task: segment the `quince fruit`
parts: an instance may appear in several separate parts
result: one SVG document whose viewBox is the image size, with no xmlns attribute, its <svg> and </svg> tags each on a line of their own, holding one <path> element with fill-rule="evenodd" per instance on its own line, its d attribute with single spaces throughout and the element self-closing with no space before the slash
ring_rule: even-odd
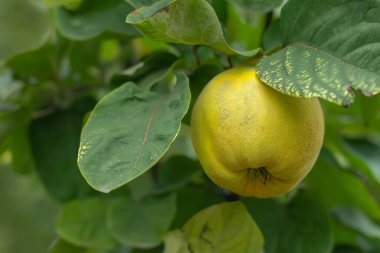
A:
<svg viewBox="0 0 380 253">
<path fill-rule="evenodd" d="M 275 90 L 261 81 L 253 68 L 245 67 L 238 67 L 223 72 L 212 79 L 202 91 L 193 108 L 191 123 L 192 140 L 196 153 L 205 172 L 213 182 L 222 187 L 242 196 L 271 197 L 287 193 L 300 183 L 312 168 L 319 154 L 323 142 L 324 130 L 324 120 L 323 113 L 318 98 L 299 98 L 286 95 Z"/>
</svg>

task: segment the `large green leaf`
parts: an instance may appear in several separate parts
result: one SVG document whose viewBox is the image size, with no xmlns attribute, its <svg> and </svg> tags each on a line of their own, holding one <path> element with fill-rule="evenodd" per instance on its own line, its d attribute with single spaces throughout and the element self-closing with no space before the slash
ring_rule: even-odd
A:
<svg viewBox="0 0 380 253">
<path fill-rule="evenodd" d="M 103 249 L 114 249 L 118 244 L 111 234 L 107 227 L 106 220 L 106 215 L 108 207 L 110 203 L 104 199 L 100 198 L 91 198 L 93 199 L 79 200 L 75 200 L 66 204 L 61 211 L 57 224 L 57 232 L 60 237 L 73 244 L 81 247 L 85 247 Z"/>
<path fill-rule="evenodd" d="M 137 177 L 153 166 L 166 152 L 178 133 L 181 121 L 189 106 L 190 96 L 187 77 L 182 73 L 177 75 L 177 83 L 173 91 L 168 94 L 164 94 L 142 90 L 132 83 L 125 84 L 109 94 L 99 102 L 90 116 L 82 132 L 81 141 L 78 157 L 79 168 L 89 184 L 96 189 L 103 192 L 108 192 L 125 184 Z"/>
<path fill-rule="evenodd" d="M 150 38 L 159 41 L 192 45 L 207 45 L 228 54 L 239 54 L 247 56 L 253 56 L 259 53 L 260 49 L 255 49 L 251 51 L 238 51 L 230 47 L 226 41 L 216 13 L 208 2 L 204 0 L 194 0 L 190 1 L 184 0 L 160 0 L 150 6 L 143 7 L 131 13 L 127 17 L 126 22 L 133 25 L 145 35 Z"/>
<path fill-rule="evenodd" d="M 244 206 L 241 202 L 231 202 L 213 206 L 201 211 L 188 221 L 182 229 L 177 231 L 167 238 L 165 246 L 165 253 L 190 253 L 194 252 L 211 253 L 263 253 L 264 240 L 260 230 Z"/>
<path fill-rule="evenodd" d="M 63 201 L 79 197 L 87 196 L 92 190 L 81 176 L 76 161 L 83 118 L 86 113 L 91 109 L 94 104 L 92 100 L 89 101 L 85 100 L 80 103 L 76 104 L 73 109 L 66 111 L 61 111 L 40 119 L 33 121 L 30 128 L 30 133 L 32 148 L 35 159 L 37 172 L 49 193 L 57 199 Z"/>
<path fill-rule="evenodd" d="M 286 205 L 281 204 L 275 200 L 244 199 L 244 202 L 254 218 L 262 230 L 266 241 L 265 249 L 267 253 L 330 253 L 333 246 L 332 232 L 328 215 L 326 211 L 314 201 L 312 195 L 298 194 L 291 202 Z"/>
<path fill-rule="evenodd" d="M 137 202 L 131 198 L 121 199 L 113 205 L 108 214 L 108 224 L 111 232 L 117 240 L 126 245 L 141 248 L 150 248 L 159 245 L 163 239 L 163 237 L 169 228 L 174 216 L 176 209 L 176 202 L 175 195 L 169 195 L 164 197 L 146 198 Z"/>
<path fill-rule="evenodd" d="M 107 31 L 127 36 L 129 37 L 138 35 L 137 34 L 134 28 L 125 24 L 124 21 L 125 14 L 132 10 L 131 6 L 123 0 L 109 0 L 105 1 L 101 0 L 85 0 L 81 5 L 79 9 L 75 11 L 69 11 L 62 8 L 58 9 L 55 16 L 56 18 L 57 27 L 64 36 L 72 40 L 86 40 L 97 36 Z"/>
<path fill-rule="evenodd" d="M 1 33 L 0 40 L 0 64 L 15 54 L 35 49 L 41 46 L 47 39 L 51 28 L 48 11 L 41 3 L 40 1 L 32 0 L 0 0 L 0 29 Z"/>
<path fill-rule="evenodd" d="M 265 82 L 280 91 L 290 95 L 304 97 L 319 97 L 346 107 L 354 101 L 353 88 L 368 96 L 380 93 L 380 20 L 377 14 L 380 8 L 380 1 L 370 0 L 339 0 L 335 1 L 325 0 L 320 1 L 306 0 L 290 0 L 282 10 L 281 23 L 285 43 L 290 45 L 278 52 L 261 60 L 257 67 L 259 77 Z"/>
</svg>

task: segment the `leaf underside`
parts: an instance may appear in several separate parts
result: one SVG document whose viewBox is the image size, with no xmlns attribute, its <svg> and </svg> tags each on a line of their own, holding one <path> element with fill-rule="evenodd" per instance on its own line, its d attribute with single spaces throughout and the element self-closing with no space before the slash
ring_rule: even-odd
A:
<svg viewBox="0 0 380 253">
<path fill-rule="evenodd" d="M 283 9 L 281 19 L 281 27 L 283 35 L 283 39 L 288 46 L 276 53 L 261 60 L 257 67 L 259 77 L 270 86 L 286 94 L 301 97 L 319 97 L 342 106 L 347 106 L 354 102 L 353 88 L 367 96 L 376 95 L 380 90 L 380 18 L 378 14 L 380 10 L 380 2 L 372 0 L 338 0 L 332 1 L 290 0 Z"/>
<path fill-rule="evenodd" d="M 293 44 L 280 51 L 272 56 L 264 58 L 257 67 L 257 72 L 261 79 L 272 87 L 281 92 L 294 96 L 307 98 L 316 97 L 320 97 L 329 101 L 340 105 L 347 106 L 354 102 L 355 96 L 352 89 L 356 90 L 367 96 L 371 96 L 380 92 L 380 76 L 365 69 L 361 69 L 337 58 L 332 55 L 318 49 L 301 44 Z"/>
</svg>

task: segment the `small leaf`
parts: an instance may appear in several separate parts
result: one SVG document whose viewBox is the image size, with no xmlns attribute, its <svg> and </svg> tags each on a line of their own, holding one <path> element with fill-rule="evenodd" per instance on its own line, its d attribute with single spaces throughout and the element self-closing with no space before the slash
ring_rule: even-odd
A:
<svg viewBox="0 0 380 253">
<path fill-rule="evenodd" d="M 179 132 L 180 123 L 189 106 L 190 96 L 187 77 L 182 73 L 177 75 L 177 85 L 170 94 L 163 94 L 142 90 L 132 83 L 125 84 L 112 92 L 100 101 L 90 116 L 82 132 L 81 141 L 78 157 L 79 168 L 87 181 L 93 188 L 103 192 L 108 192 L 121 186 L 137 177 L 153 166 L 167 151 Z"/>
<path fill-rule="evenodd" d="M 380 226 L 372 220 L 363 212 L 359 209 L 354 207 L 344 206 L 338 206 L 333 209 L 333 213 L 336 218 L 344 225 L 354 230 L 359 232 L 367 237 L 380 239 Z"/>
<path fill-rule="evenodd" d="M 127 17 L 126 22 L 133 25 L 144 34 L 148 37 L 154 40 L 172 43 L 176 43 L 192 45 L 206 45 L 219 50 L 228 55 L 237 54 L 248 56 L 254 56 L 261 52 L 258 48 L 250 51 L 240 51 L 232 49 L 225 40 L 222 29 L 218 20 L 216 13 L 208 2 L 204 0 L 194 0 L 190 1 L 186 0 L 160 0 L 150 6 L 143 7 L 131 13 Z"/>
<path fill-rule="evenodd" d="M 169 195 L 165 197 L 155 198 L 146 198 L 139 201 L 135 201 L 131 198 L 125 199 L 121 199 L 112 206 L 108 215 L 108 222 L 110 230 L 116 239 L 123 244 L 134 247 L 143 248 L 150 248 L 159 245 L 162 240 L 164 235 L 169 228 L 174 216 L 176 209 L 176 202 L 175 195 Z"/>
<path fill-rule="evenodd" d="M 187 251 L 181 250 L 172 253 L 192 252 L 213 253 L 263 253 L 264 240 L 259 228 L 242 203 L 238 202 L 231 202 L 217 205 L 208 208 L 198 213 L 186 223 L 182 230 L 187 242 Z M 165 247 L 171 247 L 170 244 Z"/>
<path fill-rule="evenodd" d="M 380 92 L 380 75 L 344 62 L 328 53 L 312 47 L 302 44 L 293 44 L 276 53 L 271 56 L 263 58 L 257 66 L 257 72 L 261 80 L 280 92 L 290 95 L 304 98 L 319 97 L 343 106 L 347 106 L 354 102 L 353 88 L 368 96 L 376 94 Z"/>
<path fill-rule="evenodd" d="M 69 242 L 75 245 L 82 247 L 97 248 L 106 250 L 116 248 L 117 243 L 106 226 L 106 214 L 109 202 L 100 198 L 91 198 L 93 199 L 79 200 L 75 200 L 65 205 L 59 216 L 57 226 L 57 232 L 60 237 Z"/>
<path fill-rule="evenodd" d="M 1 33 L 0 40 L 0 64 L 12 56 L 19 53 L 33 50 L 43 45 L 48 38 L 48 36 L 51 30 L 51 22 L 49 22 L 49 12 L 39 1 L 29 0 L 0 0 L 0 29 Z"/>
<path fill-rule="evenodd" d="M 72 40 L 88 40 L 108 31 L 130 37 L 136 36 L 137 34 L 134 28 L 125 24 L 123 21 L 126 13 L 132 11 L 132 7 L 123 0 L 109 0 L 105 1 L 101 0 L 84 0 L 79 9 L 75 11 L 70 11 L 60 8 L 55 12 L 55 17 L 58 30 L 66 37 Z"/>
</svg>

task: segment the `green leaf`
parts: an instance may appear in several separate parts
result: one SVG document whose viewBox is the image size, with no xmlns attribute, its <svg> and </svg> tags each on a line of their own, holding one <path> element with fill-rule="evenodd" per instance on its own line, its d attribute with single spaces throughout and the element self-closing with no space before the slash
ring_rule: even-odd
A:
<svg viewBox="0 0 380 253">
<path fill-rule="evenodd" d="M 49 253 L 86 253 L 86 249 L 75 246 L 61 239 L 58 239 L 51 248 L 50 247 Z"/>
<path fill-rule="evenodd" d="M 25 109 L 22 108 L 18 109 L 6 112 L 1 112 L 0 110 L 0 145 L 9 140 L 10 135 L 12 135 L 12 131 L 21 125 L 26 125 L 29 120 L 30 116 L 30 112 Z"/>
<path fill-rule="evenodd" d="M 165 245 L 164 252 L 162 253 L 191 253 L 190 249 L 188 247 L 186 236 L 180 229 L 175 230 L 171 231 L 165 236 Z"/>
<path fill-rule="evenodd" d="M 221 195 L 219 195 L 206 185 L 200 184 L 191 184 L 176 191 L 177 199 L 177 211 L 171 228 L 179 228 L 183 226 L 190 218 L 203 209 L 215 204 L 223 202 L 224 200 Z"/>
<path fill-rule="evenodd" d="M 12 56 L 19 53 L 29 51 L 37 48 L 43 45 L 43 43 L 47 40 L 51 27 L 48 10 L 38 1 L 32 0 L 0 0 L 0 30 L 2 35 L 0 37 L 0 64 Z"/>
<path fill-rule="evenodd" d="M 206 45 L 219 50 L 228 55 L 237 54 L 248 56 L 254 56 L 261 52 L 258 48 L 250 51 L 238 51 L 231 48 L 226 41 L 216 13 L 208 2 L 204 0 L 194 0 L 190 1 L 184 0 L 161 0 L 148 7 L 143 7 L 136 11 L 131 13 L 127 17 L 126 22 L 135 26 L 141 32 L 148 37 L 154 40 L 172 43 L 176 43 L 192 45 Z"/>
<path fill-rule="evenodd" d="M 28 130 L 28 125 L 26 124 L 20 126 L 15 129 L 13 129 L 10 138 L 9 148 L 12 153 L 12 166 L 13 170 L 19 173 L 29 173 L 35 169 L 34 164 L 34 158 L 32 154 L 31 145 Z"/>
<path fill-rule="evenodd" d="M 151 248 L 160 244 L 172 221 L 176 210 L 176 202 L 175 195 L 168 195 L 168 196 L 157 198 L 146 198 L 139 201 L 135 201 L 131 198 L 121 199 L 113 205 L 108 214 L 108 224 L 111 232 L 118 241 L 129 246 L 141 248 Z"/>
<path fill-rule="evenodd" d="M 261 46 L 262 34 L 265 28 L 266 16 L 251 12 L 249 9 L 241 8 L 238 4 L 228 3 L 228 17 L 226 27 L 229 41 L 233 46 L 235 48 L 246 49 L 253 48 L 257 48 Z"/>
<path fill-rule="evenodd" d="M 145 173 L 128 183 L 128 186 L 134 199 L 139 200 L 147 196 L 158 195 L 171 192 L 187 184 L 193 178 L 201 173 L 202 169 L 198 161 L 189 159 L 187 157 L 175 155 L 168 158 L 166 154 L 165 159 L 163 159 L 149 171 Z"/>
<path fill-rule="evenodd" d="M 109 94 L 99 102 L 90 116 L 82 132 L 81 141 L 78 157 L 79 168 L 87 181 L 93 188 L 103 192 L 108 192 L 125 184 L 137 177 L 153 166 L 167 151 L 179 132 L 180 123 L 189 106 L 190 100 L 190 94 L 187 77 L 181 72 L 177 77 L 177 83 L 173 91 L 168 94 L 163 94 L 142 90 L 132 83 L 125 84 Z"/>
<path fill-rule="evenodd" d="M 279 47 L 283 44 L 281 36 L 280 19 L 275 19 L 277 20 L 272 21 L 269 26 L 264 33 L 262 42 L 264 50 L 267 52 L 274 49 Z"/>
<path fill-rule="evenodd" d="M 198 161 L 195 161 L 185 157 L 181 156 L 173 156 L 165 162 L 159 166 L 155 182 L 154 192 L 157 194 L 166 192 L 170 192 L 187 184 L 195 174 L 201 172 L 202 169 Z"/>
<path fill-rule="evenodd" d="M 239 12 L 240 12 L 242 16 L 247 15 L 248 19 L 249 17 L 251 12 L 258 14 L 259 13 L 266 13 L 273 10 L 278 7 L 282 4 L 283 0 L 264 0 L 266 1 L 260 0 L 237 0 L 231 1 L 233 0 L 227 0 L 227 1 L 232 3 L 239 7 Z"/>
<path fill-rule="evenodd" d="M 333 245 L 332 231 L 327 211 L 314 201 L 312 195 L 298 194 L 291 202 L 286 205 L 282 205 L 274 200 L 269 200 L 247 199 L 243 200 L 253 217 L 261 228 L 266 239 L 266 245 L 265 249 L 267 253 L 331 253 Z"/>
<path fill-rule="evenodd" d="M 345 142 L 345 146 L 351 151 L 352 155 L 356 155 L 359 159 L 363 161 L 364 165 L 365 165 L 369 168 L 370 174 L 374 177 L 378 184 L 380 184 L 380 155 L 379 157 L 380 150 L 380 146 L 375 143 L 370 141 L 371 140 L 362 140 L 358 139 L 360 140 L 346 140 Z"/>
<path fill-rule="evenodd" d="M 92 100 L 89 101 L 85 100 L 78 103 L 73 109 L 66 111 L 61 111 L 40 119 L 33 121 L 30 128 L 30 133 L 32 148 L 35 159 L 37 172 L 49 193 L 58 200 L 65 201 L 78 197 L 86 196 L 94 191 L 90 188 L 86 183 L 79 171 L 76 160 L 83 117 L 92 107 L 94 103 Z"/>
<path fill-rule="evenodd" d="M 149 6 L 155 3 L 157 1 L 155 0 L 126 0 L 126 2 L 127 2 L 136 9 L 146 6 Z"/>
<path fill-rule="evenodd" d="M 191 130 L 190 126 L 186 125 L 187 124 L 182 123 L 180 129 L 180 130 L 175 140 L 170 147 L 168 151 L 163 159 L 167 159 L 173 156 L 184 156 L 188 158 L 193 160 L 197 160 L 197 157 L 192 143 L 191 136 Z M 185 115 L 184 121 L 185 121 L 187 117 L 190 113 L 189 113 Z M 191 112 L 190 108 L 188 111 Z M 192 95 L 193 97 L 193 92 Z"/>
<path fill-rule="evenodd" d="M 345 245 L 337 245 L 334 249 L 333 253 L 362 253 L 364 252 L 360 249 L 356 247 Z M 373 253 L 375 253 L 374 251 Z"/>
<path fill-rule="evenodd" d="M 343 224 L 353 229 L 354 230 L 359 232 L 368 237 L 380 239 L 380 226 L 373 221 L 363 212 L 359 209 L 354 207 L 344 206 L 334 207 L 333 213 L 336 218 Z"/>
<path fill-rule="evenodd" d="M 6 63 L 8 67 L 12 68 L 13 72 L 19 77 L 27 80 L 29 78 L 36 78 L 40 81 L 50 80 L 56 80 L 57 71 L 59 76 L 59 69 L 57 65 L 56 65 L 58 61 L 57 57 L 58 51 L 58 47 L 54 46 L 54 45 L 50 43 L 36 50 L 17 55 L 18 56 L 13 57 Z"/>
<path fill-rule="evenodd" d="M 334 239 L 335 245 L 339 245 L 341 244 L 354 246 L 357 245 L 358 239 L 358 238 L 362 236 L 357 232 L 346 226 L 344 226 L 336 219 L 332 219 L 332 226 L 334 234 Z"/>
<path fill-rule="evenodd" d="M 192 97 L 189 110 L 191 112 L 194 105 L 197 98 L 203 89 L 212 78 L 223 71 L 223 68 L 214 64 L 204 64 L 200 66 L 191 74 L 190 79 L 190 86 Z M 190 124 L 191 115 L 190 113 L 185 116 L 184 121 L 185 123 Z"/>
<path fill-rule="evenodd" d="M 265 240 L 265 249 L 264 247 L 266 253 L 280 253 L 277 248 L 279 239 L 282 235 L 282 234 L 288 232 L 284 226 L 284 221 L 286 217 L 286 207 L 282 204 L 276 199 L 266 199 L 244 198 L 242 201 L 245 205 L 261 229 Z M 296 222 L 293 218 L 292 222 Z"/>
<path fill-rule="evenodd" d="M 182 229 L 183 235 L 177 233 L 166 241 L 165 252 L 180 253 L 184 252 L 221 253 L 227 252 L 242 253 L 263 253 L 264 240 L 259 228 L 246 209 L 241 202 L 231 202 L 217 205 L 208 208 L 198 213 L 188 221 Z M 180 241 L 186 239 L 187 249 L 184 249 L 184 243 Z"/>
<path fill-rule="evenodd" d="M 338 205 L 352 205 L 357 207 L 364 211 L 372 218 L 380 221 L 380 204 L 375 201 L 364 184 L 357 178 L 348 172 L 340 169 L 327 159 L 323 152 L 311 172 L 307 177 L 305 181 L 305 185 L 310 193 L 314 196 L 315 200 L 320 202 L 327 208 L 331 209 Z"/>
<path fill-rule="evenodd" d="M 84 0 L 79 9 L 75 11 L 69 11 L 62 8 L 58 9 L 55 14 L 55 17 L 58 30 L 66 37 L 72 40 L 85 40 L 93 38 L 107 31 L 130 37 L 136 36 L 137 34 L 134 28 L 125 24 L 124 21 L 125 13 L 129 13 L 133 9 L 123 0 L 109 0 L 105 1 L 101 0 Z"/>
<path fill-rule="evenodd" d="M 20 96 L 22 92 L 22 87 L 23 89 L 24 85 L 21 81 L 15 80 L 14 81 L 13 74 L 13 70 L 12 70 L 8 68 L 1 68 L 0 71 L 0 103 L 1 107 L 0 108 L 0 112 L 5 111 L 17 109 L 19 105 L 17 104 L 15 100 L 17 100 Z"/>
<path fill-rule="evenodd" d="M 370 130 L 379 132 L 379 128 L 378 127 L 380 124 L 380 96 L 366 97 L 360 96 L 362 97 L 359 97 L 360 100 L 362 120 L 364 126 Z"/>
<path fill-rule="evenodd" d="M 79 200 L 75 200 L 66 204 L 61 211 L 59 217 L 58 216 L 57 231 L 58 235 L 65 240 L 77 246 L 102 249 L 106 250 L 116 248 L 117 243 L 106 226 L 106 213 L 110 203 L 104 199 L 98 198 L 91 198 L 93 199 Z"/>
<path fill-rule="evenodd" d="M 83 0 L 43 0 L 46 5 L 50 7 L 54 7 L 63 6 L 68 9 L 70 10 L 74 10 L 78 9 L 81 4 Z"/>
<path fill-rule="evenodd" d="M 355 97 L 352 88 L 357 90 L 368 96 L 370 96 L 380 92 L 380 75 L 344 62 L 338 58 L 317 48 L 313 48 L 304 44 L 297 43 L 289 46 L 276 53 L 271 56 L 263 58 L 257 66 L 257 72 L 261 80 L 277 90 L 286 94 L 294 96 L 307 98 L 314 97 L 319 97 L 343 106 L 347 106 L 353 103 Z"/>
<path fill-rule="evenodd" d="M 325 0 L 319 1 L 305 0 L 290 0 L 282 10 L 281 25 L 285 43 L 290 45 L 274 55 L 263 59 L 258 66 L 258 73 L 261 79 L 276 89 L 290 95 L 305 97 L 320 97 L 337 104 L 347 106 L 354 101 L 354 96 L 351 90 L 355 89 L 368 96 L 376 94 L 380 91 L 380 21 L 377 14 L 380 7 L 380 2 L 371 0 L 345 0 L 333 1 Z"/>
</svg>

